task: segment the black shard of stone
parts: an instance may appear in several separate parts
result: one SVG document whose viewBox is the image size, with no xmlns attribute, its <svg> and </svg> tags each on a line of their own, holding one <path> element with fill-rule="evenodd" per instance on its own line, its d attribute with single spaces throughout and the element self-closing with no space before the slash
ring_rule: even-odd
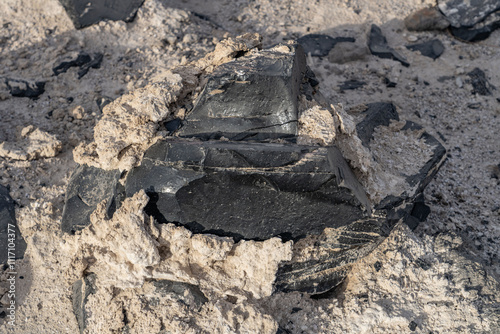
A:
<svg viewBox="0 0 500 334">
<path fill-rule="evenodd" d="M 196 137 L 204 140 L 213 139 L 218 139 L 223 136 L 231 140 L 261 140 L 286 137 L 295 138 L 297 132 L 298 106 L 298 97 L 301 85 L 306 73 L 305 56 L 301 46 L 296 45 L 287 45 L 291 52 L 281 52 L 272 50 L 264 50 L 253 56 L 243 57 L 219 66 L 210 77 L 192 110 L 187 116 L 185 123 L 177 134 L 182 137 Z"/>
<path fill-rule="evenodd" d="M 372 24 L 368 40 L 368 46 L 372 54 L 380 58 L 392 59 L 400 62 L 403 66 L 407 67 L 410 65 L 406 59 L 406 58 L 401 55 L 388 45 L 386 37 L 382 33 L 381 29 L 376 25 Z"/>
<path fill-rule="evenodd" d="M 140 165 L 121 175 L 119 171 L 106 171 L 82 165 L 73 174 L 68 187 L 61 228 L 70 234 L 89 225 L 89 214 L 105 199 L 109 218 L 125 199 L 144 189 L 150 199 L 144 211 L 161 223 L 172 223 L 183 226 L 195 233 L 207 233 L 240 239 L 263 240 L 278 236 L 285 240 L 315 240 L 318 251 L 302 262 L 290 261 L 280 264 L 274 287 L 276 291 L 302 291 L 313 294 L 326 294 L 345 279 L 352 264 L 369 253 L 384 240 L 398 221 L 405 220 L 413 226 L 426 214 L 413 207 L 415 199 L 438 169 L 445 150 L 430 134 L 422 133 L 425 142 L 434 148 L 433 155 L 417 174 L 407 176 L 411 191 L 385 198 L 381 203 L 370 203 L 365 191 L 336 146 L 325 147 L 296 145 L 299 96 L 319 101 L 321 94 L 315 90 L 315 79 L 305 64 L 305 56 L 300 45 L 287 44 L 288 52 L 282 47 L 255 52 L 220 66 L 214 71 L 184 122 L 172 120 L 164 125 L 171 135 L 157 142 L 146 151 Z M 399 119 L 395 106 L 390 103 L 373 103 L 359 115 L 356 131 L 363 144 L 368 150 L 376 127 L 389 125 L 391 121 Z M 407 129 L 415 129 L 419 126 L 407 121 Z"/>
<path fill-rule="evenodd" d="M 65 232 L 73 234 L 90 224 L 90 215 L 96 208 L 98 203 L 107 199 L 108 212 L 113 213 L 116 207 L 116 202 L 119 198 L 115 194 L 119 185 L 118 181 L 120 174 L 119 170 L 107 171 L 85 165 L 80 165 L 73 173 L 69 182 L 65 197 L 65 206 L 63 210 L 61 229 Z"/>
<path fill-rule="evenodd" d="M 78 79 L 80 79 L 86 74 L 87 74 L 90 68 L 99 68 L 103 59 L 103 53 L 95 53 L 93 57 L 85 52 L 81 52 L 75 56 L 75 57 L 63 60 L 57 65 L 53 69 L 54 75 L 58 76 L 59 74 L 67 72 L 69 68 L 74 67 L 79 67 L 78 74 Z"/>
<path fill-rule="evenodd" d="M 434 59 L 434 60 L 441 56 L 441 55 L 444 51 L 444 46 L 440 40 L 436 39 L 425 42 L 416 44 L 408 45 L 407 44 L 406 48 L 412 51 L 418 51 L 424 56 Z"/>
<path fill-rule="evenodd" d="M 74 24 L 75 28 L 80 29 L 86 27 L 104 20 L 122 20 L 126 22 L 131 22 L 134 18 L 138 10 L 145 0 L 60 0 L 60 1 Z"/>
<path fill-rule="evenodd" d="M 9 190 L 0 184 L 0 264 L 7 264 L 15 259 L 22 259 L 27 246 L 20 232 L 16 222 L 15 211 L 15 203 L 9 194 Z"/>
<path fill-rule="evenodd" d="M 145 211 L 162 223 L 178 223 L 197 233 L 208 233 L 241 239 L 265 240 L 278 235 L 287 240 L 300 238 L 308 234 L 319 234 L 327 227 L 339 227 L 367 216 L 370 210 L 370 204 L 362 186 L 358 182 L 338 149 L 334 147 L 323 148 L 286 144 L 210 141 L 202 142 L 167 140 L 156 144 L 147 151 L 141 165 L 130 171 L 125 182 L 125 196 L 129 197 L 144 188 L 151 199 Z"/>
<path fill-rule="evenodd" d="M 35 99 L 45 92 L 45 81 L 29 81 L 17 79 L 5 78 L 4 81 L 7 86 L 9 90 L 11 95 L 15 97 L 27 97 L 33 99 Z"/>
<path fill-rule="evenodd" d="M 303 49 L 306 54 L 311 54 L 311 56 L 322 57 L 328 56 L 330 50 L 334 48 L 337 43 L 344 42 L 355 42 L 355 38 L 349 37 L 337 37 L 335 38 L 327 35 L 321 34 L 309 34 L 298 38 L 297 42 L 302 45 Z"/>
</svg>

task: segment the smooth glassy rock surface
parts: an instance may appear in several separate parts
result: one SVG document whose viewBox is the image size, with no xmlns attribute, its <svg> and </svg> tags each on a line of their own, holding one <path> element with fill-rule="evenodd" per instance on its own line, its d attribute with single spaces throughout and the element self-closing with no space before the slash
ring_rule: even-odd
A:
<svg viewBox="0 0 500 334">
<path fill-rule="evenodd" d="M 132 21 L 141 5 L 143 4 L 144 0 L 125 0 L 117 1 L 95 0 L 59 0 L 75 25 L 75 28 L 80 29 L 86 27 L 104 20 L 122 20 L 126 22 Z"/>
<path fill-rule="evenodd" d="M 271 138 L 294 137 L 297 133 L 297 105 L 300 88 L 306 72 L 305 55 L 300 45 L 284 45 L 279 49 L 264 50 L 258 53 L 234 60 L 220 66 L 213 72 L 199 97 L 196 101 L 192 111 L 187 115 L 185 125 L 179 132 L 179 136 L 186 137 L 197 137 L 203 139 L 218 139 L 222 136 L 232 140 L 262 140 Z"/>
</svg>

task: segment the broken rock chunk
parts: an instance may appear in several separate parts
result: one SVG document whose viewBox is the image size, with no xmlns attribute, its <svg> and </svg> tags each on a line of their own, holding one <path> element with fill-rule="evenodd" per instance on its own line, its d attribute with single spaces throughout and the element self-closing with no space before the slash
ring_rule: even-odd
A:
<svg viewBox="0 0 500 334">
<path fill-rule="evenodd" d="M 424 8 L 417 11 L 411 14 L 405 18 L 404 22 L 407 29 L 413 31 L 440 30 L 446 29 L 450 24 L 441 12 L 435 6 L 430 8 Z"/>
<path fill-rule="evenodd" d="M 270 242 L 287 251 L 274 259 L 273 267 L 258 261 L 267 268 L 265 290 L 248 288 L 250 280 L 241 283 L 257 298 L 270 295 L 273 289 L 280 291 L 303 291 L 314 295 L 330 291 L 345 278 L 352 265 L 372 251 L 390 232 L 396 223 L 402 220 L 410 225 L 426 214 L 413 207 L 417 197 L 443 161 L 444 148 L 416 124 L 400 121 L 395 106 L 390 103 L 376 103 L 365 106 L 353 116 L 328 105 L 315 88 L 314 76 L 306 66 L 304 53 L 298 44 L 283 44 L 264 51 L 252 50 L 233 60 L 228 59 L 219 66 L 197 74 L 204 87 L 182 124 L 176 121 L 165 108 L 151 108 L 152 115 L 139 119 L 153 129 L 162 128 L 165 135 L 143 145 L 135 163 L 123 165 L 108 162 L 129 152 L 128 142 L 118 142 L 131 132 L 124 126 L 119 128 L 119 137 L 104 136 L 95 144 L 99 165 L 79 167 L 72 178 L 68 189 L 62 224 L 64 231 L 71 232 L 83 228 L 82 237 L 95 249 L 101 249 L 105 243 L 108 251 L 99 255 L 100 262 L 92 268 L 109 268 L 111 261 L 107 254 L 116 254 L 118 271 L 100 277 L 100 281 L 124 287 L 140 285 L 146 278 L 181 280 L 187 283 L 213 288 L 214 284 L 199 272 L 194 280 L 191 272 L 172 273 L 171 267 L 190 252 L 174 252 L 182 234 L 187 241 L 206 239 L 211 241 L 201 248 L 203 254 L 213 254 L 214 242 L 227 245 L 226 254 L 233 245 L 242 249 L 254 245 L 259 247 Z M 142 95 L 130 93 L 126 101 L 116 102 L 104 109 L 105 121 L 114 127 L 118 123 L 129 124 L 145 106 L 137 101 Z M 145 254 L 158 254 L 159 260 L 129 267 L 130 259 L 125 258 L 131 248 L 139 250 L 131 253 L 140 259 Z M 220 282 L 220 291 L 240 291 L 240 281 L 224 281 Z M 174 85 L 153 92 L 162 95 L 180 88 Z M 86 228 L 89 213 L 97 208 L 91 216 L 92 228 Z M 193 269 L 194 259 L 183 259 L 181 268 L 186 262 Z M 147 244 L 135 238 L 138 230 Z M 134 229 L 124 227 L 128 218 Z M 133 145 L 142 145 L 145 140 L 136 140 Z M 203 256 L 201 268 L 208 268 Z M 168 106 L 179 100 L 170 98 Z M 109 155 L 103 151 L 113 148 Z M 254 273 L 253 269 L 242 274 Z"/>
<path fill-rule="evenodd" d="M 370 205 L 364 191 L 340 153 L 335 147 L 326 148 L 276 144 L 241 143 L 223 142 L 162 141 L 154 145 L 145 155 L 142 165 L 129 172 L 125 185 L 126 197 L 130 196 L 142 189 L 146 190 L 151 199 L 145 211 L 163 223 L 179 223 L 196 233 L 200 232 L 232 237 L 237 240 L 244 239 L 264 240 L 278 235 L 285 239 L 295 239 L 311 233 L 319 234 L 326 227 L 341 226 L 365 217 L 370 211 Z"/>
<path fill-rule="evenodd" d="M 116 1 L 94 0 L 59 0 L 75 25 L 75 28 L 80 29 L 86 27 L 104 20 L 122 20 L 126 22 L 129 22 L 133 20 L 138 10 L 144 1 L 145 0 L 128 0 Z"/>
<path fill-rule="evenodd" d="M 28 97 L 34 99 L 38 98 L 42 94 L 45 92 L 45 81 L 29 81 L 16 79 L 4 78 L 4 82 L 10 92 L 11 95 L 15 97 Z"/>
<path fill-rule="evenodd" d="M 487 79 L 485 74 L 482 70 L 478 68 L 474 68 L 472 71 L 467 74 L 470 78 L 471 83 L 473 87 L 473 89 L 472 93 L 486 96 L 492 94 L 492 90 L 496 89 L 495 88 Z"/>
<path fill-rule="evenodd" d="M 262 140 L 272 138 L 293 137 L 297 135 L 298 103 L 298 97 L 301 85 L 306 71 L 305 56 L 301 46 L 289 44 L 252 54 L 221 65 L 213 72 L 191 111 L 186 117 L 185 125 L 179 132 L 179 136 L 186 137 L 197 137 L 203 139 L 218 139 L 223 136 L 232 140 Z"/>
<path fill-rule="evenodd" d="M 369 35 L 368 44 L 370 50 L 372 54 L 378 57 L 383 58 L 392 59 L 398 61 L 402 64 L 407 67 L 410 65 L 406 59 L 392 48 L 388 46 L 387 40 L 383 34 L 381 30 L 377 25 L 373 24 L 370 31 Z"/>
<path fill-rule="evenodd" d="M 353 43 L 357 40 L 351 37 L 338 37 L 334 38 L 330 36 L 326 35 L 318 34 L 308 34 L 298 39 L 297 42 L 303 46 L 305 54 L 311 54 L 311 56 L 322 57 L 328 56 L 331 49 L 334 48 L 337 43 L 345 42 L 349 42 Z"/>
<path fill-rule="evenodd" d="M 440 57 L 440 56 L 444 51 L 444 46 L 440 40 L 436 39 L 421 43 L 409 45 L 407 45 L 406 48 L 412 51 L 418 51 L 424 56 L 434 59 L 434 60 Z"/>
</svg>

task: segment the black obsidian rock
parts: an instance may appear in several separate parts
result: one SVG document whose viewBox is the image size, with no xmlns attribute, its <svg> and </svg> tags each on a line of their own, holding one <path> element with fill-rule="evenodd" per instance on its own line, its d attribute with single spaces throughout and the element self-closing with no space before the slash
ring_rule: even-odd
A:
<svg viewBox="0 0 500 334">
<path fill-rule="evenodd" d="M 58 76 L 59 74 L 67 72 L 69 68 L 74 67 L 79 67 L 78 74 L 78 79 L 80 79 L 92 68 L 99 68 L 103 59 L 103 53 L 95 53 L 92 58 L 89 54 L 84 52 L 80 52 L 80 53 L 71 58 L 65 60 L 60 63 L 53 68 L 54 75 Z"/>
<path fill-rule="evenodd" d="M 220 66 L 214 71 L 184 123 L 173 120 L 164 124 L 170 135 L 154 144 L 146 151 L 140 166 L 133 168 L 119 181 L 120 171 L 106 171 L 86 166 L 77 167 L 68 187 L 61 228 L 70 234 L 89 225 L 89 216 L 99 202 L 105 200 L 110 218 L 124 199 L 144 189 L 150 199 L 144 211 L 161 223 L 172 223 L 183 226 L 195 233 L 208 233 L 235 239 L 265 240 L 276 236 L 297 242 L 314 240 L 315 252 L 308 258 L 280 264 L 275 284 L 275 291 L 301 291 L 313 294 L 325 294 L 343 281 L 353 264 L 370 252 L 387 237 L 395 224 L 403 219 L 414 228 L 425 215 L 425 207 L 414 206 L 417 197 L 438 169 L 443 160 L 444 149 L 437 140 L 424 132 L 421 137 L 434 149 L 432 156 L 415 175 L 407 175 L 408 192 L 388 196 L 379 203 L 371 203 L 364 189 L 337 147 L 304 146 L 296 144 L 299 96 L 319 102 L 321 94 L 315 90 L 314 74 L 305 66 L 305 56 L 300 46 L 291 44 L 272 49 L 256 52 Z M 396 108 L 392 103 L 372 103 L 356 117 L 356 133 L 368 151 L 376 127 L 389 126 L 392 120 L 400 120 Z M 405 129 L 421 129 L 418 125 L 407 121 Z"/>
<path fill-rule="evenodd" d="M 222 142 L 217 141 L 199 142 L 174 140 L 158 142 L 147 152 L 141 166 L 133 169 L 126 178 L 125 195 L 129 197 L 144 188 L 151 199 L 145 211 L 163 223 L 178 223 L 194 231 L 232 237 L 237 240 L 244 239 L 264 240 L 276 236 L 286 239 L 294 239 L 310 234 L 320 234 L 325 227 L 339 227 L 367 216 L 370 211 L 370 204 L 362 187 L 358 182 L 338 149 L 334 147 L 322 148 L 285 144 Z"/>
<path fill-rule="evenodd" d="M 108 210 L 110 215 L 115 211 L 117 198 L 116 193 L 119 188 L 118 180 L 120 175 L 119 170 L 107 171 L 85 165 L 80 165 L 73 173 L 68 186 L 65 197 L 65 206 L 63 210 L 61 229 L 65 232 L 70 233 L 74 233 L 90 224 L 90 215 L 102 200 L 107 200 Z"/>
<path fill-rule="evenodd" d="M 212 139 L 218 139 L 223 136 L 232 140 L 262 140 L 274 138 L 295 137 L 297 133 L 297 125 L 298 113 L 297 104 L 301 86 L 306 74 L 305 54 L 299 45 L 287 45 L 291 52 L 281 52 L 273 50 L 264 50 L 255 55 L 240 58 L 219 66 L 209 78 L 205 87 L 196 102 L 191 112 L 187 115 L 185 124 L 178 133 L 181 137 L 197 137 L 205 140 Z"/>
<path fill-rule="evenodd" d="M 122 0 L 118 1 L 114 0 L 59 0 L 75 25 L 75 28 L 80 29 L 86 27 L 104 20 L 122 20 L 126 22 L 132 21 L 141 5 L 143 4 L 144 0 Z"/>
<path fill-rule="evenodd" d="M 0 186 L 0 264 L 8 264 L 9 260 L 19 259 L 23 258 L 27 246 L 20 232 L 16 222 L 14 200 L 10 197 L 8 189 L 1 185 Z"/>
<path fill-rule="evenodd" d="M 4 78 L 4 81 L 12 96 L 17 97 L 28 97 L 34 99 L 38 98 L 42 94 L 45 92 L 45 81 L 30 81 L 22 80 L 18 79 Z"/>
<path fill-rule="evenodd" d="M 436 39 L 421 43 L 409 45 L 407 45 L 406 48 L 412 51 L 420 51 L 420 53 L 424 56 L 434 59 L 434 60 L 438 58 L 444 51 L 444 46 L 440 40 Z"/>
<path fill-rule="evenodd" d="M 406 58 L 401 55 L 388 45 L 387 40 L 378 26 L 374 24 L 372 24 L 368 40 L 368 46 L 372 54 L 380 58 L 392 59 L 400 62 L 403 66 L 407 67 L 410 65 L 406 59 Z"/>
<path fill-rule="evenodd" d="M 311 56 L 322 57 L 328 56 L 331 49 L 334 48 L 337 43 L 342 42 L 355 42 L 355 39 L 351 37 L 338 37 L 334 38 L 330 36 L 321 34 L 308 34 L 298 39 L 297 42 L 302 45 L 306 54 L 311 54 Z"/>
</svg>

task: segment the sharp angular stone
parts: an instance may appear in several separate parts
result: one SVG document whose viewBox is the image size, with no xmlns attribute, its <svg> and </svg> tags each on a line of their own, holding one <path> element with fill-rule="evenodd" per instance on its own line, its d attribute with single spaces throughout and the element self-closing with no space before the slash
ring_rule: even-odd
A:
<svg viewBox="0 0 500 334">
<path fill-rule="evenodd" d="M 334 48 L 337 43 L 344 42 L 355 42 L 355 39 L 351 37 L 338 37 L 334 38 L 330 36 L 326 35 L 318 34 L 308 34 L 298 39 L 297 42 L 303 46 L 305 54 L 311 54 L 311 56 L 322 57 L 328 56 L 331 49 Z"/>
<path fill-rule="evenodd" d="M 470 78 L 473 89 L 472 93 L 475 94 L 483 95 L 484 96 L 491 95 L 493 89 L 494 91 L 495 87 L 489 83 L 484 72 L 480 69 L 475 67 L 472 71 L 467 74 Z"/>
<path fill-rule="evenodd" d="M 207 84 L 197 100 L 191 112 L 187 115 L 185 125 L 179 132 L 179 136 L 186 137 L 197 137 L 203 139 L 217 139 L 223 136 L 232 140 L 262 140 L 271 138 L 294 137 L 297 133 L 297 101 L 302 81 L 306 72 L 305 56 L 301 47 L 297 45 L 284 46 L 290 52 L 284 52 L 264 50 L 254 56 L 246 57 L 224 64 L 217 68 L 209 78 Z"/>
<path fill-rule="evenodd" d="M 17 226 L 14 203 L 13 199 L 10 197 L 8 189 L 1 185 L 0 186 L 0 264 L 7 264 L 11 260 L 24 258 L 23 257 L 27 246 Z M 11 242 L 13 238 L 15 242 Z M 14 234 L 14 237 L 11 235 Z"/>
<path fill-rule="evenodd" d="M 45 82 L 41 81 L 37 81 L 35 82 L 16 79 L 4 78 L 4 82 L 9 90 L 11 95 L 15 97 L 28 97 L 34 99 L 38 98 L 42 94 L 45 92 Z"/>
<path fill-rule="evenodd" d="M 320 296 L 326 294 L 343 281 L 350 269 L 351 265 L 370 252 L 381 242 L 385 239 L 396 223 L 402 220 L 413 229 L 428 215 L 428 208 L 423 201 L 422 191 L 437 171 L 442 163 L 445 155 L 445 149 L 436 139 L 424 132 L 421 137 L 429 147 L 433 148 L 431 158 L 425 162 L 418 172 L 407 177 L 407 182 L 414 191 L 400 196 L 389 196 L 374 206 L 376 210 L 374 215 L 349 224 L 341 228 L 327 229 L 314 241 L 314 248 L 318 255 L 297 261 L 291 261 L 280 265 L 275 284 L 275 288 L 279 291 L 301 291 Z M 363 145 L 369 148 L 375 129 L 380 126 L 385 127 L 390 125 L 391 121 L 398 121 L 399 117 L 394 104 L 381 102 L 367 105 L 367 109 L 360 114 L 361 118 L 356 127 L 358 136 L 362 141 Z M 403 129 L 420 130 L 420 126 L 411 122 L 407 122 Z"/>
<path fill-rule="evenodd" d="M 500 2 L 496 0 L 474 0 L 470 1 L 464 0 L 438 0 L 438 6 L 441 11 L 446 17 L 453 27 L 457 28 L 462 27 L 471 27 L 485 19 L 490 14 L 500 9 Z"/>
<path fill-rule="evenodd" d="M 381 195 L 376 203 L 369 200 L 366 192 L 337 147 L 304 146 L 296 144 L 298 97 L 317 101 L 319 93 L 312 88 L 317 84 L 312 73 L 305 65 L 305 57 L 300 46 L 288 45 L 253 53 L 221 66 L 213 72 L 190 113 L 182 124 L 175 119 L 163 124 L 172 136 L 159 140 L 145 152 L 141 165 L 132 169 L 119 181 L 120 173 L 116 171 L 107 172 L 81 165 L 71 179 L 66 198 L 62 227 L 68 233 L 89 225 L 88 216 L 100 201 L 106 200 L 110 217 L 123 200 L 144 189 L 150 199 L 144 211 L 161 223 L 172 223 L 183 226 L 195 233 L 207 233 L 241 239 L 264 240 L 277 236 L 297 242 L 293 260 L 280 264 L 275 284 L 276 291 L 301 291 L 313 294 L 325 294 L 343 281 L 353 264 L 370 252 L 383 241 L 397 222 L 403 220 L 414 229 L 425 215 L 425 210 L 415 206 L 416 199 L 443 161 L 444 149 L 437 141 L 412 122 L 400 122 L 395 106 L 390 103 L 374 103 L 356 114 L 355 122 L 357 135 L 368 151 L 374 152 L 381 127 L 387 127 L 386 134 L 409 130 L 415 141 L 425 142 L 433 151 L 404 178 L 397 176 L 408 189 Z M 311 249 L 300 256 L 301 249 Z M 218 140 L 222 135 L 228 139 Z"/>
<path fill-rule="evenodd" d="M 392 103 L 382 102 L 375 102 L 367 105 L 367 109 L 363 112 L 364 116 L 364 119 L 356 125 L 356 129 L 358 136 L 361 140 L 364 146 L 368 147 L 374 131 L 377 126 L 388 126 L 392 120 L 399 120 L 399 116 L 396 110 L 396 108 Z"/>
<path fill-rule="evenodd" d="M 79 67 L 78 74 L 78 79 L 80 79 L 86 74 L 87 74 L 90 68 L 99 68 L 103 58 L 103 53 L 95 53 L 93 57 L 88 54 L 84 52 L 79 52 L 81 53 L 76 54 L 69 58 L 62 61 L 56 66 L 53 69 L 54 75 L 58 76 L 59 74 L 67 72 L 69 68 L 74 67 Z"/>
<path fill-rule="evenodd" d="M 90 223 L 89 218 L 91 214 L 102 200 L 107 200 L 108 208 L 111 215 L 116 207 L 117 199 L 114 193 L 119 186 L 117 183 L 120 175 L 120 171 L 105 171 L 97 168 L 84 165 L 80 165 L 73 173 L 68 186 L 65 197 L 65 206 L 63 211 L 61 228 L 64 232 L 73 233 L 82 229 Z"/>
<path fill-rule="evenodd" d="M 371 208 L 362 186 L 358 182 L 340 153 L 335 147 L 325 148 L 276 144 L 219 142 L 163 141 L 154 146 L 147 152 L 142 165 L 132 170 L 127 177 L 125 189 L 127 198 L 144 188 L 152 199 L 146 208 L 147 212 L 163 223 L 171 222 L 182 224 L 193 231 L 233 237 L 237 240 L 244 239 L 264 240 L 276 236 L 286 239 L 295 239 L 308 234 L 320 234 L 325 227 L 338 227 L 365 217 Z"/>
<path fill-rule="evenodd" d="M 436 39 L 425 42 L 417 44 L 407 45 L 406 48 L 412 51 L 418 51 L 424 56 L 434 59 L 434 60 L 438 58 L 444 51 L 444 46 L 440 40 Z"/>
<path fill-rule="evenodd" d="M 129 22 L 133 20 L 138 10 L 144 1 L 145 0 L 124 0 L 118 1 L 96 0 L 59 0 L 75 25 L 75 28 L 80 29 L 86 27 L 104 20 L 122 20 L 126 22 Z"/>
<path fill-rule="evenodd" d="M 404 22 L 407 29 L 413 31 L 441 30 L 448 28 L 450 24 L 440 11 L 435 7 L 430 8 L 424 8 L 417 11 L 411 14 L 405 18 Z"/>
<path fill-rule="evenodd" d="M 78 325 L 80 333 L 84 334 L 86 327 L 86 323 L 87 319 L 90 315 L 85 306 L 88 300 L 89 295 L 96 293 L 96 274 L 89 274 L 80 280 L 75 282 L 72 287 L 72 299 L 73 311 L 77 320 Z"/>
<path fill-rule="evenodd" d="M 388 44 L 386 39 L 381 30 L 377 25 L 373 24 L 371 28 L 368 40 L 368 45 L 371 53 L 376 56 L 383 58 L 392 59 L 400 62 L 403 66 L 407 67 L 410 65 L 406 59 L 392 48 Z"/>
</svg>

